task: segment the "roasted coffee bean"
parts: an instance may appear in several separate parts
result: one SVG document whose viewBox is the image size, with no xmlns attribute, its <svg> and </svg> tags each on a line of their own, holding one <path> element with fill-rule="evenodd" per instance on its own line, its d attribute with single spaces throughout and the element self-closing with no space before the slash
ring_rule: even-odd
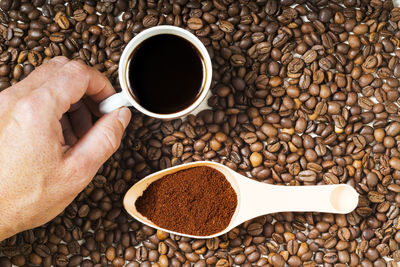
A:
<svg viewBox="0 0 400 267">
<path fill-rule="evenodd" d="M 263 230 L 263 226 L 261 224 L 257 223 L 253 223 L 248 226 L 247 231 L 250 235 L 255 236 L 257 236 L 261 234 Z"/>
<path fill-rule="evenodd" d="M 20 266 L 24 266 L 26 262 L 26 258 L 22 255 L 19 255 L 15 256 L 11 258 L 11 262 L 13 265 Z"/>
<path fill-rule="evenodd" d="M 385 196 L 382 194 L 378 192 L 374 191 L 370 191 L 368 194 L 368 198 L 371 202 L 376 203 L 380 203 L 384 201 L 385 200 Z"/>
<path fill-rule="evenodd" d="M 28 53 L 28 59 L 29 63 L 35 67 L 41 64 L 42 60 L 42 57 L 40 53 L 36 51 L 32 51 Z"/>
<path fill-rule="evenodd" d="M 316 60 L 317 56 L 317 52 L 313 50 L 308 50 L 302 57 L 302 58 L 306 64 L 309 64 Z"/>
<path fill-rule="evenodd" d="M 50 35 L 50 41 L 57 43 L 60 43 L 64 41 L 65 39 L 65 34 L 64 34 L 60 32 L 56 33 L 54 33 Z"/>
<path fill-rule="evenodd" d="M 275 254 L 271 256 L 269 260 L 272 265 L 275 266 L 280 267 L 285 266 L 285 261 L 283 257 L 281 255 L 274 253 Z"/>
<path fill-rule="evenodd" d="M 299 245 L 297 241 L 295 240 L 289 240 L 288 244 L 287 245 L 287 251 L 288 251 L 290 255 L 296 255 L 299 248 Z"/>
<path fill-rule="evenodd" d="M 5 257 L 0 257 L 0 266 L 9 267 L 13 266 L 12 265 L 11 261 L 7 258 Z"/>
<path fill-rule="evenodd" d="M 86 19 L 87 15 L 87 13 L 82 9 L 78 9 L 73 12 L 73 18 L 78 22 L 80 22 Z"/>
<path fill-rule="evenodd" d="M 158 17 L 154 15 L 150 14 L 146 16 L 143 19 L 143 26 L 147 28 L 152 27 L 156 25 L 157 25 L 158 21 Z"/>
<path fill-rule="evenodd" d="M 50 249 L 46 246 L 42 244 L 38 244 L 33 246 L 33 251 L 34 249 L 35 253 L 42 257 L 45 257 L 50 255 L 51 253 Z"/>
<path fill-rule="evenodd" d="M 323 180 L 325 183 L 326 184 L 337 184 L 339 183 L 339 179 L 332 173 L 326 173 L 324 174 L 323 175 Z"/>
<path fill-rule="evenodd" d="M 358 102 L 359 106 L 364 109 L 367 110 L 372 110 L 373 104 L 373 103 L 370 99 L 365 97 L 361 97 Z"/>
<path fill-rule="evenodd" d="M 202 28 L 203 27 L 203 23 L 202 19 L 198 18 L 190 18 L 187 23 L 188 23 L 188 27 L 192 30 L 198 30 Z"/>
<path fill-rule="evenodd" d="M 77 266 L 81 264 L 83 260 L 83 257 L 79 255 L 78 255 L 71 257 L 69 260 L 68 266 Z"/>
<path fill-rule="evenodd" d="M 353 136 L 353 141 L 356 147 L 360 148 L 364 148 L 365 147 L 367 142 L 363 135 L 358 135 L 354 137 Z"/>
<path fill-rule="evenodd" d="M 233 32 L 234 28 L 234 25 L 228 21 L 222 20 L 219 23 L 219 29 L 224 32 L 229 33 Z"/>
<path fill-rule="evenodd" d="M 37 29 L 35 28 L 30 30 L 29 29 L 28 36 L 31 40 L 39 41 L 37 40 L 39 40 L 44 36 L 43 31 L 41 29 Z"/>
<path fill-rule="evenodd" d="M 64 13 L 60 11 L 60 12 L 57 13 L 55 17 L 55 21 L 58 25 L 60 28 L 65 30 L 69 28 L 70 27 L 70 23 L 68 19 Z"/>
<path fill-rule="evenodd" d="M 304 170 L 306 171 L 301 171 L 298 176 L 299 180 L 305 182 L 310 182 L 315 181 L 315 180 L 317 176 L 315 172 L 310 170 Z"/>
</svg>

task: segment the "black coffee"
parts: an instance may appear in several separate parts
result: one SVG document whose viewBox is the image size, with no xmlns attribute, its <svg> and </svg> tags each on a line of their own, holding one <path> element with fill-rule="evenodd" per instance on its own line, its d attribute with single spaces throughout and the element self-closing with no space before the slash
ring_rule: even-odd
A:
<svg viewBox="0 0 400 267">
<path fill-rule="evenodd" d="M 188 41 L 178 36 L 169 34 L 157 35 L 146 40 L 134 51 L 130 59 L 129 66 L 129 86 L 133 95 L 140 104 L 146 109 L 152 112 L 163 114 L 168 114 L 177 112 L 184 109 L 189 106 L 196 100 L 200 93 L 202 88 L 203 74 L 202 60 L 201 56 L 195 47 Z"/>
</svg>

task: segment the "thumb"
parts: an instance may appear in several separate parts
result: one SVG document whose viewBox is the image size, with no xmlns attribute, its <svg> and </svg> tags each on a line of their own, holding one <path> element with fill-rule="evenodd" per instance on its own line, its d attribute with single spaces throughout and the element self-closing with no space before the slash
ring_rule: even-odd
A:
<svg viewBox="0 0 400 267">
<path fill-rule="evenodd" d="M 102 116 L 96 123 L 70 150 L 66 152 L 65 159 L 67 164 L 66 169 L 73 172 L 71 179 L 77 179 L 82 189 L 87 185 L 100 167 L 119 147 L 124 131 L 128 124 L 131 118 L 131 113 L 129 109 L 124 107 Z"/>
</svg>

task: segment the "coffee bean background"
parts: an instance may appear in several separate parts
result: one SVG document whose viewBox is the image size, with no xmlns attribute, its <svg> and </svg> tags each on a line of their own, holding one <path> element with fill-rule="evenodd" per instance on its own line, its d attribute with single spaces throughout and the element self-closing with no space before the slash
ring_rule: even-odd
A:
<svg viewBox="0 0 400 267">
<path fill-rule="evenodd" d="M 54 56 L 63 55 L 83 62 L 103 72 L 118 90 L 118 62 L 125 45 L 140 31 L 161 24 L 175 25 L 192 31 L 207 47 L 213 62 L 212 96 L 208 101 L 210 109 L 181 120 L 162 121 L 135 113 L 118 151 L 103 166 L 86 189 L 55 219 L 41 227 L 18 234 L 0 243 L 0 266 L 120 266 L 285 266 L 396 266 L 400 258 L 400 118 L 399 114 L 400 42 L 400 11 L 390 0 L 281 0 L 129 0 L 82 1 L 78 0 L 0 0 L 0 91 L 24 78 L 34 69 Z M 360 194 L 359 206 L 352 213 L 345 215 L 314 213 L 285 213 L 266 215 L 247 222 L 222 236 L 207 240 L 196 240 L 156 231 L 132 219 L 122 208 L 122 196 L 131 185 L 152 172 L 179 164 L 199 160 L 209 160 L 220 162 L 241 173 L 262 182 L 285 185 L 300 185 L 348 183 Z"/>
</svg>

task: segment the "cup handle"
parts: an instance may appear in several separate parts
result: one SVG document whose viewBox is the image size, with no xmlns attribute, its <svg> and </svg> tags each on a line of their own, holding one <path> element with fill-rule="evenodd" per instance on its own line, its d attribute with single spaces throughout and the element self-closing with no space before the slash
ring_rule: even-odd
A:
<svg viewBox="0 0 400 267">
<path fill-rule="evenodd" d="M 102 114 L 106 114 L 111 112 L 114 110 L 119 108 L 123 106 L 132 106 L 132 105 L 126 98 L 122 92 L 118 93 L 117 93 L 103 100 L 99 105 L 99 109 Z"/>
</svg>

